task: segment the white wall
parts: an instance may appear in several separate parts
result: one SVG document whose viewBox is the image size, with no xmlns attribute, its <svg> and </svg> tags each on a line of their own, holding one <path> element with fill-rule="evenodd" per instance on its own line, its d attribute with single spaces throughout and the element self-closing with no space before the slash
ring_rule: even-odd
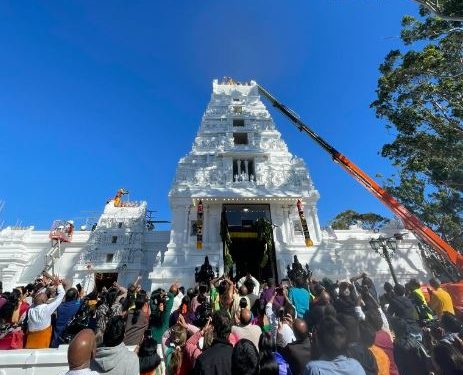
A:
<svg viewBox="0 0 463 375">
<path fill-rule="evenodd" d="M 55 375 L 64 373 L 68 371 L 67 354 L 68 345 L 63 345 L 56 349 L 34 349 L 8 350 L 0 351 L 0 375 Z M 134 350 L 135 346 L 128 346 L 129 350 Z"/>
<path fill-rule="evenodd" d="M 67 359 L 67 346 L 62 346 L 57 349 L 44 349 L 36 350 L 30 349 L 16 350 L 0 351 L 0 375 L 54 375 L 66 372 L 68 370 Z"/>
</svg>

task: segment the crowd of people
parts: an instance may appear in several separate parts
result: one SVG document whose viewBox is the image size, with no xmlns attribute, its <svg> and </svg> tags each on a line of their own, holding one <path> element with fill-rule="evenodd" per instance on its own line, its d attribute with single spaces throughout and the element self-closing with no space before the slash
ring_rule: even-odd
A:
<svg viewBox="0 0 463 375">
<path fill-rule="evenodd" d="M 420 375 L 433 374 L 450 375 L 463 374 L 463 324 L 455 314 L 451 297 L 441 286 L 439 280 L 431 279 L 426 290 L 414 278 L 404 285 L 384 283 L 384 294 L 378 294 L 373 281 L 365 274 L 344 281 L 316 280 L 309 273 L 301 272 L 277 285 L 272 278 L 261 283 L 249 274 L 236 280 L 225 276 L 200 280 L 188 290 L 175 282 L 169 290 L 157 289 L 149 294 L 139 286 L 139 279 L 125 289 L 116 283 L 108 289 L 95 290 L 85 296 L 79 284 L 75 287 L 44 273 L 35 283 L 0 294 L 0 349 L 45 348 L 68 344 L 69 375 L 101 374 L 116 375 L 183 375 L 187 374 L 292 375 Z"/>
</svg>

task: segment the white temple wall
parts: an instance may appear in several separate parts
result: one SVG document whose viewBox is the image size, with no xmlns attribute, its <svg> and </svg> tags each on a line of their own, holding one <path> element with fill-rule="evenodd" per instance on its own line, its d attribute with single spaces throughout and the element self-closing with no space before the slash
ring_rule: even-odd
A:
<svg viewBox="0 0 463 375">
<path fill-rule="evenodd" d="M 44 270 L 46 255 L 51 245 L 48 231 L 14 230 L 7 228 L 0 232 L 0 279 L 3 283 L 3 290 L 8 291 L 19 285 L 25 285 L 33 281 Z M 151 289 L 151 283 L 148 278 L 149 273 L 152 269 L 157 257 L 164 253 L 169 239 L 170 231 L 159 231 L 151 232 L 147 231 L 143 235 L 142 251 L 134 257 L 133 262 L 127 263 L 127 267 L 121 267 L 121 262 L 105 262 L 104 259 L 94 264 L 92 272 L 119 272 L 118 280 L 122 286 L 136 280 L 138 275 L 142 276 L 142 287 Z M 85 264 L 81 260 L 85 248 L 92 232 L 88 231 L 74 231 L 72 243 L 62 243 L 62 250 L 60 258 L 56 260 L 54 270 L 55 274 L 70 281 L 74 285 L 84 282 L 85 277 L 89 274 Z M 101 254 L 114 252 L 114 246 L 106 246 L 106 252 Z M 53 273 L 50 268 L 49 273 Z"/>
<path fill-rule="evenodd" d="M 46 255 L 50 247 L 50 241 L 48 237 L 48 231 L 37 231 L 6 228 L 0 232 L 0 278 L 3 282 L 3 286 L 4 290 L 9 290 L 18 285 L 25 285 L 31 282 L 44 270 Z M 88 232 L 75 232 L 75 240 L 73 244 L 63 244 L 63 255 L 57 262 L 54 271 L 62 277 L 72 280 L 72 268 L 75 262 L 76 254 L 80 253 L 88 238 Z"/>
<path fill-rule="evenodd" d="M 200 267 L 204 262 L 205 256 L 209 256 L 210 263 L 214 268 L 214 272 L 216 265 L 220 267 L 219 272 L 223 273 L 223 262 L 222 245 L 219 233 L 220 229 L 220 222 L 221 204 L 213 203 L 204 203 L 203 236 L 203 249 L 196 249 L 196 243 L 197 239 L 196 235 L 191 235 L 191 222 L 196 220 L 197 208 L 193 206 L 191 199 L 180 199 L 178 204 L 172 207 L 173 211 L 172 226 L 170 237 L 170 241 L 165 251 L 157 256 L 152 271 L 149 275 L 152 290 L 161 287 L 165 289 L 170 287 L 173 282 L 179 282 L 185 286 L 194 285 L 194 271 L 195 267 Z"/>
</svg>

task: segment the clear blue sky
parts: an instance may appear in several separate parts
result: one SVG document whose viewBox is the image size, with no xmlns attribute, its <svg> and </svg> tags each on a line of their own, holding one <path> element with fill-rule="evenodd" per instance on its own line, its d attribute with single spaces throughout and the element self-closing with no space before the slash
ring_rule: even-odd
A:
<svg viewBox="0 0 463 375">
<path fill-rule="evenodd" d="M 389 162 L 377 154 L 381 146 L 392 137 L 368 106 L 374 98 L 379 66 L 388 51 L 400 47 L 400 20 L 404 14 L 417 14 L 417 5 L 410 0 L 302 0 L 285 2 L 270 0 L 217 1 L 60 1 L 20 2 L 0 1 L 0 199 L 6 202 L 0 221 L 6 225 L 23 224 L 47 229 L 55 218 L 77 218 L 89 215 L 88 211 L 101 211 L 107 198 L 112 197 L 119 187 L 127 187 L 133 200 L 147 200 L 159 219 L 170 219 L 170 211 L 167 196 L 178 160 L 189 151 L 211 93 L 211 80 L 227 75 L 240 80 L 255 79 L 293 109 L 317 131 L 370 174 L 391 174 L 393 170 Z M 389 214 L 381 204 L 333 163 L 312 141 L 300 134 L 279 113 L 271 112 L 292 153 L 303 158 L 320 193 L 319 214 L 323 225 L 345 208 Z"/>
</svg>

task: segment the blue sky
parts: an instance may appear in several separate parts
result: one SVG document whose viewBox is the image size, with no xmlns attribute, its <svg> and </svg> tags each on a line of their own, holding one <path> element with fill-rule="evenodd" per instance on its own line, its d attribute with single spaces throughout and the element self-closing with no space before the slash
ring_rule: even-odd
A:
<svg viewBox="0 0 463 375">
<path fill-rule="evenodd" d="M 379 66 L 389 50 L 402 47 L 399 38 L 401 17 L 406 14 L 417 14 L 417 5 L 410 0 L 301 0 L 285 2 L 271 0 L 235 1 L 204 0 L 198 1 L 72 1 L 32 2 L 0 1 L 0 172 L 0 199 L 7 203 L 0 215 L 0 223 L 30 225 L 45 229 L 57 218 L 80 218 L 102 211 L 105 202 L 120 187 L 127 187 L 131 199 L 148 201 L 151 209 L 158 210 L 157 219 L 170 219 L 170 211 L 167 196 L 178 160 L 189 151 L 211 93 L 212 79 L 230 75 L 240 80 L 255 79 L 296 112 L 319 133 L 371 175 L 394 173 L 390 163 L 378 154 L 382 145 L 392 139 L 392 135 L 368 106 L 374 98 Z M 329 157 L 309 139 L 297 132 L 287 120 L 272 110 L 272 114 L 291 152 L 305 160 L 315 184 L 321 195 L 318 212 L 323 226 L 342 210 L 372 211 L 389 215 L 388 211 L 362 187 L 331 161 Z"/>
</svg>

